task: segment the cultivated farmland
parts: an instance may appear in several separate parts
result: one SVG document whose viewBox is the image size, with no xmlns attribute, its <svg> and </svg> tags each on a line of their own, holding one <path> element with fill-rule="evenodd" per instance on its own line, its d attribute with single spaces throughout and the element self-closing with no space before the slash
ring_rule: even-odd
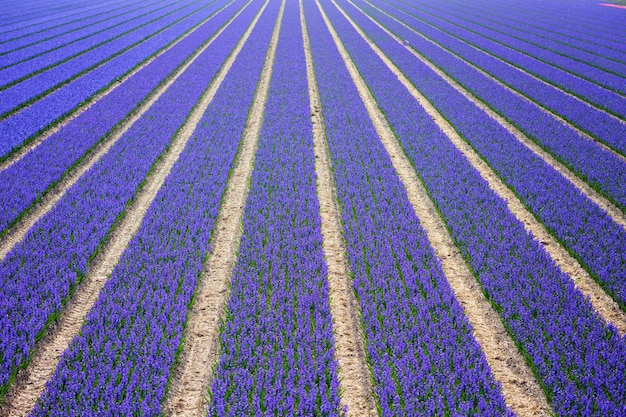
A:
<svg viewBox="0 0 626 417">
<path fill-rule="evenodd" d="M 37 1 L 5 0 L 0 7 L 0 416 L 626 416 L 626 7 L 617 2 L 600 3 L 592 0 L 173 0 Z"/>
</svg>

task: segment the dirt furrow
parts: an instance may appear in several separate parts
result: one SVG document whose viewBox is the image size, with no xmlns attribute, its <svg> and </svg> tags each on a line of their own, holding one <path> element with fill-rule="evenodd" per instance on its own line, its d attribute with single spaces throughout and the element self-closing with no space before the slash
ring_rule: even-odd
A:
<svg viewBox="0 0 626 417">
<path fill-rule="evenodd" d="M 414 210 L 426 232 L 430 243 L 441 262 L 444 273 L 456 297 L 464 308 L 467 317 L 473 328 L 474 337 L 481 346 L 496 380 L 502 384 L 502 390 L 506 403 L 520 416 L 540 416 L 549 415 L 550 407 L 545 396 L 532 372 L 508 335 L 498 315 L 491 307 L 460 253 L 422 183 L 402 149 L 376 102 L 342 44 L 336 32 L 331 30 L 332 34 L 384 146 L 388 151 L 393 165 L 406 190 Z M 339 9 L 372 47 L 376 48 L 340 8 Z M 327 17 L 323 14 L 328 26 L 331 26 Z M 375 49 L 378 55 L 383 57 L 380 50 Z M 387 66 L 391 62 L 385 59 Z"/>
<path fill-rule="evenodd" d="M 172 141 L 170 146 L 155 165 L 154 169 L 127 209 L 122 219 L 108 238 L 104 248 L 89 266 L 85 279 L 76 290 L 75 296 L 68 302 L 59 319 L 49 330 L 46 335 L 38 344 L 33 356 L 33 360 L 25 370 L 21 371 L 6 397 L 0 415 L 15 416 L 29 415 L 45 387 L 45 383 L 53 374 L 62 354 L 80 330 L 86 316 L 96 301 L 101 290 L 131 239 L 140 227 L 143 218 L 159 190 L 182 152 L 237 56 L 249 32 L 247 32 L 222 67 L 211 84 Z"/>
<path fill-rule="evenodd" d="M 196 60 L 198 56 L 210 46 L 214 41 L 228 26 L 250 3 L 249 1 L 244 7 L 231 18 L 229 22 L 220 29 L 208 43 L 194 53 L 187 62 L 168 78 L 166 82 L 156 88 L 147 100 L 128 118 L 121 124 L 80 162 L 65 175 L 61 181 L 46 191 L 35 205 L 28 208 L 23 217 L 0 238 L 0 261 L 2 261 L 13 248 L 17 244 L 22 241 L 26 234 L 35 223 L 49 211 L 65 194 L 102 156 L 106 154 L 109 150 L 125 133 L 161 96 L 192 63 Z"/>
<path fill-rule="evenodd" d="M 599 207 L 607 213 L 615 223 L 619 224 L 622 228 L 626 229 L 626 215 L 610 201 L 601 195 L 585 182 L 578 177 L 568 168 L 556 159 L 549 153 L 542 148 L 520 130 L 495 111 L 452 78 L 445 73 L 413 48 L 408 48 L 408 51 L 426 65 L 460 93 L 510 132 L 514 137 L 556 170 L 569 181 Z M 373 19 L 367 17 L 397 42 L 403 45 L 403 40 Z M 355 8 L 359 8 L 352 1 L 348 0 Z M 621 158 L 625 158 L 618 154 Z"/>
<path fill-rule="evenodd" d="M 44 132 L 38 135 L 26 144 L 10 154 L 11 155 L 0 163 L 0 172 L 5 170 L 19 160 L 69 123 L 90 108 L 93 104 L 119 87 L 124 85 L 124 82 L 149 65 L 156 59 L 181 42 L 203 24 L 212 19 L 231 5 L 235 0 L 231 0 L 214 14 L 203 21 L 194 28 L 166 47 L 124 76 L 120 77 L 119 82 L 114 83 L 101 92 L 91 97 L 88 101 L 72 112 L 62 120 L 55 124 Z M 143 113 L 147 109 L 146 105 L 152 102 L 150 96 L 142 105 L 131 114 L 129 119 L 109 134 L 106 140 L 110 140 L 120 129 L 123 129 L 127 122 L 139 112 Z M 174 79 L 181 73 L 179 71 L 169 76 L 168 80 Z M 161 94 L 160 86 L 152 94 Z M 93 153 L 97 152 L 98 148 L 91 151 Z M 191 55 L 195 58 L 199 53 Z M 103 142 L 98 146 L 104 146 Z"/>
<path fill-rule="evenodd" d="M 462 57 L 453 52 L 446 49 L 448 52 L 464 62 L 494 82 L 498 84 L 512 93 L 528 101 L 566 126 L 572 129 L 588 140 L 595 142 L 604 149 L 612 153 L 626 162 L 626 156 L 622 155 L 589 134 L 585 132 L 551 110 L 537 103 L 523 94 L 509 86 L 485 71 L 481 68 L 466 60 Z M 595 106 L 566 91 L 562 90 L 531 74 L 502 60 L 496 56 L 492 56 L 510 67 L 521 71 L 540 82 L 549 86 L 573 98 L 590 107 L 590 109 L 601 111 L 606 114 L 622 123 L 626 123 L 626 121 Z M 400 24 L 415 33 L 426 41 L 438 47 L 442 46 L 411 27 L 394 16 L 381 9 L 377 6 L 367 0 L 364 0 L 372 7 Z M 469 46 L 479 51 L 485 52 L 470 45 Z M 358 7 L 351 2 L 354 7 Z"/>
<path fill-rule="evenodd" d="M 251 110 L 232 172 L 230 176 L 213 234 L 211 252 L 203 269 L 196 292 L 193 306 L 188 316 L 184 346 L 171 382 L 171 388 L 165 403 L 165 409 L 170 416 L 197 416 L 204 415 L 208 402 L 208 391 L 212 378 L 213 371 L 219 359 L 219 340 L 220 326 L 224 318 L 226 305 L 230 294 L 230 280 L 235 265 L 242 232 L 243 213 L 248 192 L 260 131 L 262 126 L 265 104 L 267 100 L 272 71 L 285 4 L 283 0 L 272 36 Z M 237 47 L 238 51 L 251 33 L 252 26 L 244 35 Z M 255 18 L 255 25 L 260 15 Z M 266 3 L 260 13 L 265 9 Z"/>
<path fill-rule="evenodd" d="M 572 278 L 576 286 L 585 296 L 589 296 L 594 309 L 601 315 L 606 322 L 612 322 L 623 336 L 626 332 L 626 315 L 615 302 L 594 280 L 578 261 L 569 254 L 531 213 L 527 210 L 523 204 L 492 170 L 487 164 L 456 131 L 449 123 L 411 83 L 395 65 L 363 32 L 347 15 L 341 8 L 341 11 L 376 53 L 392 71 L 415 99 L 427 112 L 445 133 L 452 142 L 464 155 L 472 165 L 488 183 L 489 187 L 501 198 L 506 201 L 509 210 L 542 245 L 558 267 Z"/>
<path fill-rule="evenodd" d="M 332 164 L 326 142 L 324 120 L 320 111 L 321 107 L 304 13 L 302 7 L 302 0 L 300 0 L 300 14 L 305 52 L 314 142 L 315 166 L 317 177 L 317 193 L 320 205 L 321 227 L 324 254 L 328 267 L 328 279 L 330 290 L 329 303 L 333 319 L 333 330 L 335 341 L 335 357 L 338 362 L 341 398 L 341 406 L 347 406 L 349 416 L 377 416 L 376 405 L 373 396 L 373 389 L 366 359 L 365 343 L 360 324 L 360 310 L 352 288 L 345 245 L 343 238 L 340 212 L 337 201 L 335 184 L 332 173 Z"/>
</svg>

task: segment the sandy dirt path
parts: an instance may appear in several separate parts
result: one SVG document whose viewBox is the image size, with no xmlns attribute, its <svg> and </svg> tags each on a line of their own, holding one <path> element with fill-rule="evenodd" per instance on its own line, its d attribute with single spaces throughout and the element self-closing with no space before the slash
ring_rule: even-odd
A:
<svg viewBox="0 0 626 417">
<path fill-rule="evenodd" d="M 342 9 L 344 14 L 370 46 L 392 71 L 409 92 L 437 123 L 452 142 L 487 182 L 490 188 L 501 198 L 505 201 L 509 210 L 524 226 L 543 247 L 558 267 L 572 278 L 577 288 L 582 292 L 585 297 L 589 297 L 593 307 L 607 323 L 612 322 L 623 336 L 626 332 L 626 315 L 617 304 L 599 285 L 580 264 L 547 230 L 533 215 L 487 164 L 430 103 L 413 85 L 395 65 L 365 34 Z"/>
<path fill-rule="evenodd" d="M 326 141 L 324 121 L 320 110 L 321 106 L 313 64 L 308 32 L 301 0 L 300 14 L 303 34 L 309 89 L 311 117 L 313 128 L 315 162 L 315 168 L 317 176 L 317 193 L 320 204 L 321 227 L 324 254 L 328 267 L 328 280 L 330 289 L 329 304 L 333 320 L 333 330 L 335 341 L 335 358 L 338 362 L 341 398 L 341 405 L 347 407 L 349 416 L 362 417 L 377 415 L 376 404 L 374 399 L 371 378 L 366 359 L 365 343 L 360 324 L 360 309 L 353 290 L 342 230 L 341 218 L 332 171 L 332 164 Z"/>
<path fill-rule="evenodd" d="M 219 359 L 219 343 L 220 327 L 225 315 L 225 311 L 230 292 L 230 281 L 237 258 L 238 250 L 243 230 L 242 225 L 244 208 L 250 185 L 250 181 L 270 83 L 275 54 L 283 16 L 285 0 L 283 0 L 272 36 L 251 110 L 234 167 L 230 176 L 214 231 L 211 252 L 203 269 L 193 305 L 188 317 L 184 346 L 172 378 L 170 391 L 165 402 L 165 410 L 169 416 L 205 416 L 208 403 L 208 392 L 215 367 Z M 244 34 L 243 41 L 250 35 L 250 30 Z M 243 47 L 242 41 L 237 47 Z"/>
<path fill-rule="evenodd" d="M 422 183 L 402 149 L 375 100 L 334 30 L 330 30 L 371 117 L 382 142 L 389 154 L 394 167 L 406 189 L 411 203 L 425 231 L 437 257 L 441 260 L 444 273 L 456 297 L 464 308 L 466 316 L 473 327 L 473 334 L 483 351 L 496 380 L 502 384 L 502 391 L 507 405 L 521 416 L 545 416 L 552 412 L 545 396 L 532 372 L 508 335 L 498 315 L 491 307 L 460 253 Z M 339 9 L 360 34 L 384 61 L 388 66 L 390 62 L 371 42 L 346 14 L 343 10 Z M 440 123 L 444 119 L 439 115 L 435 120 L 446 133 L 450 128 Z M 425 108 L 434 117 L 433 108 Z M 328 26 L 332 26 L 327 17 L 323 14 Z M 422 96 L 423 104 L 429 104 Z"/>
<path fill-rule="evenodd" d="M 78 334 L 86 316 L 95 303 L 101 290 L 131 239 L 140 227 L 143 218 L 159 190 L 182 152 L 237 56 L 244 42 L 240 41 L 189 116 L 147 178 L 145 183 L 128 207 L 124 216 L 107 240 L 102 251 L 89 266 L 86 277 L 76 290 L 75 294 L 65 307 L 58 322 L 51 327 L 45 337 L 38 343 L 31 362 L 26 369 L 19 373 L 15 384 L 11 387 L 0 412 L 0 416 L 24 416 L 29 414 L 43 391 L 47 380 L 53 375 L 62 354 L 67 348 L 74 337 Z"/>
</svg>

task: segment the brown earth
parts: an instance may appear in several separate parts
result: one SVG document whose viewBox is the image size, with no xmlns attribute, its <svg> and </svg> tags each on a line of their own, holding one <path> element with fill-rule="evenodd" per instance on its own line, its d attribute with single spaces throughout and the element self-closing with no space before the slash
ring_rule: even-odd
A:
<svg viewBox="0 0 626 417">
<path fill-rule="evenodd" d="M 533 215 L 526 208 L 510 189 L 506 186 L 488 165 L 421 94 L 402 73 L 372 42 L 368 40 L 369 44 L 386 63 L 407 89 L 414 97 L 427 111 L 439 125 L 449 138 L 488 183 L 490 188 L 501 198 L 505 200 L 510 211 L 542 245 L 558 267 L 572 278 L 576 286 L 585 296 L 589 296 L 593 307 L 606 322 L 612 322 L 623 336 L 626 332 L 626 315 L 617 304 L 595 281 L 576 259 L 571 256 Z M 389 34 L 388 30 L 374 20 L 369 18 L 383 30 Z M 400 39 L 390 34 L 396 41 L 401 43 Z M 616 215 L 616 219 L 624 218 Z"/>
<path fill-rule="evenodd" d="M 173 416 L 195 416 L 205 415 L 208 402 L 208 393 L 214 369 L 218 362 L 220 352 L 219 343 L 220 325 L 224 319 L 226 306 L 230 293 L 229 284 L 237 258 L 237 253 L 241 238 L 243 213 L 248 192 L 268 92 L 284 8 L 284 0 L 272 36 L 257 90 L 234 167 L 230 176 L 213 234 L 212 249 L 202 272 L 192 308 L 188 316 L 184 347 L 173 375 L 169 392 L 165 402 L 166 414 Z M 267 1 L 237 45 L 236 52 L 231 55 L 230 64 L 234 61 L 267 5 Z"/>
<path fill-rule="evenodd" d="M 337 203 L 336 188 L 332 173 L 332 164 L 326 142 L 324 120 L 320 110 L 321 106 L 318 92 L 306 23 L 301 1 L 300 11 L 307 68 L 307 74 L 313 127 L 315 162 L 315 168 L 317 176 L 317 192 L 320 204 L 321 228 L 325 258 L 328 266 L 328 280 L 330 289 L 329 304 L 333 319 L 333 331 L 335 339 L 335 358 L 338 362 L 341 394 L 341 405 L 347 407 L 349 416 L 377 416 L 376 404 L 374 400 L 370 373 L 366 361 L 365 343 L 360 324 L 360 310 L 352 288 L 342 231 L 340 210 Z"/>
<path fill-rule="evenodd" d="M 497 313 L 493 310 L 483 294 L 478 283 L 466 264 L 416 172 L 409 161 L 367 87 L 336 34 L 332 33 L 349 70 L 370 115 L 383 144 L 391 157 L 392 163 L 405 187 L 416 214 L 427 234 L 429 241 L 437 256 L 441 260 L 444 273 L 455 295 L 465 310 L 465 314 L 473 328 L 473 334 L 483 351 L 496 380 L 502 384 L 502 391 L 506 404 L 520 416 L 542 416 L 549 415 L 551 410 L 546 398 L 532 372 L 508 335 Z M 390 61 L 333 1 L 335 5 L 384 62 L 393 70 L 405 87 L 409 88 L 410 83 Z M 453 135 L 454 131 L 418 91 L 411 92 L 447 135 Z"/>
<path fill-rule="evenodd" d="M 169 173 L 179 157 L 209 104 L 211 102 L 237 54 L 236 50 L 222 68 L 185 123 L 155 166 L 145 183 L 134 197 L 116 228 L 107 238 L 104 248 L 89 266 L 87 274 L 76 290 L 75 294 L 64 308 L 60 318 L 48 331 L 44 338 L 38 343 L 31 362 L 25 370 L 21 371 L 6 397 L 0 412 L 0 416 L 10 416 L 27 415 L 33 408 L 37 400 L 45 388 L 45 383 L 53 374 L 62 354 L 67 348 L 74 337 L 78 334 L 86 316 L 95 303 L 101 290 L 131 239 L 140 227 L 143 218 Z M 195 59 L 196 55 L 150 100 L 152 104 Z M 132 124 L 129 120 L 124 130 L 118 132 L 120 137 Z M 84 167 L 81 173 L 90 168 L 97 159 L 93 159 L 88 167 Z M 132 117 L 132 123 L 139 118 L 140 113 Z M 55 204 L 49 201 L 49 209 Z M 57 197 L 56 202 L 61 198 L 62 194 Z"/>
</svg>

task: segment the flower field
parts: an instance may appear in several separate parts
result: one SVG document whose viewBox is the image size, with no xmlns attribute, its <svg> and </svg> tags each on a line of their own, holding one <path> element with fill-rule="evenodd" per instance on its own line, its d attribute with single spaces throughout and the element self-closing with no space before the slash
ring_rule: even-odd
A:
<svg viewBox="0 0 626 417">
<path fill-rule="evenodd" d="M 62 0 L 4 1 L 0 15 L 0 416 L 625 416 L 626 409 L 626 9 L 590 0 L 441 0 Z"/>
</svg>

